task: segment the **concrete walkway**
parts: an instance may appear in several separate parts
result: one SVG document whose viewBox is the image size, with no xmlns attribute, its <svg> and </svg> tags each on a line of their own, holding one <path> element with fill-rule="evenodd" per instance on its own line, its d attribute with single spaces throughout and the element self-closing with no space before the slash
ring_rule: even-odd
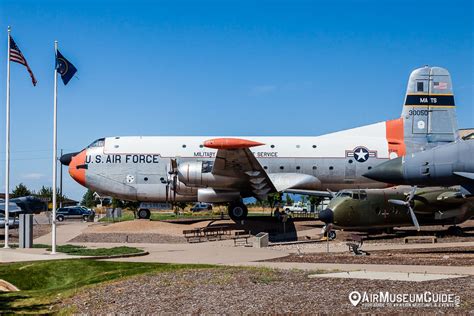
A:
<svg viewBox="0 0 474 316">
<path fill-rule="evenodd" d="M 57 226 L 57 231 L 56 236 L 58 245 L 66 244 L 70 240 L 80 235 L 91 223 L 87 222 L 77 221 L 71 222 L 59 223 Z M 34 244 L 44 244 L 51 245 L 52 236 L 51 232 L 47 234 L 34 239 Z"/>
<path fill-rule="evenodd" d="M 49 260 L 53 260 L 73 258 L 78 258 L 78 256 L 72 256 L 61 253 L 59 253 L 52 255 L 44 249 L 36 248 L 27 249 L 11 248 L 8 249 L 2 248 L 0 250 L 0 263 L 25 262 L 34 261 Z"/>
</svg>

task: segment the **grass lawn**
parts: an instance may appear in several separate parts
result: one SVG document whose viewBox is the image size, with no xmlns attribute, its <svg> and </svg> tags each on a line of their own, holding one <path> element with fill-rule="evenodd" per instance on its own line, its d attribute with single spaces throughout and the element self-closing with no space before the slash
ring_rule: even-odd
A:
<svg viewBox="0 0 474 316">
<path fill-rule="evenodd" d="M 22 291 L 5 293 L 0 292 L 0 314 L 21 313 L 41 314 L 56 312 L 49 307 L 66 297 L 72 295 L 82 288 L 104 282 L 147 273 L 156 273 L 188 269 L 209 268 L 209 265 L 189 265 L 150 263 L 117 262 L 71 259 L 73 260 L 57 260 L 7 264 L 0 264 L 0 277 L 16 286 Z M 81 312 L 72 310 L 70 312 Z"/>
</svg>

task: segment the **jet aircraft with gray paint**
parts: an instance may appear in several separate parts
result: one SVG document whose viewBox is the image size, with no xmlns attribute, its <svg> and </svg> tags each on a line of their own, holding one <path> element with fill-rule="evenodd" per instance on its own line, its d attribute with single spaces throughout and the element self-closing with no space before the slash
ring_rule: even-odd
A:
<svg viewBox="0 0 474 316">
<path fill-rule="evenodd" d="M 94 191 L 125 200 L 145 202 L 227 202 L 230 217 L 237 221 L 246 218 L 247 208 L 241 199 L 249 197 L 264 199 L 271 193 L 289 190 L 306 190 L 327 197 L 327 189 L 336 191 L 346 188 L 379 188 L 387 186 L 361 176 L 372 168 L 387 160 L 454 141 L 458 138 L 454 99 L 450 74 L 446 69 L 426 66 L 413 71 L 409 78 L 402 114 L 400 118 L 320 136 L 298 137 L 164 137 L 153 136 L 111 137 L 98 139 L 82 151 L 62 156 L 60 161 L 69 167 L 69 174 L 80 184 Z M 148 218 L 151 214 L 146 208 L 138 211 L 139 218 Z"/>
<path fill-rule="evenodd" d="M 47 204 L 41 199 L 37 197 L 33 196 L 26 196 L 22 197 L 13 198 L 9 200 L 9 214 L 38 214 L 47 211 Z M 0 213 L 5 213 L 5 200 L 0 199 Z"/>
<path fill-rule="evenodd" d="M 375 180 L 387 183 L 427 186 L 445 186 L 462 185 L 464 195 L 474 195 L 474 139 L 468 139 L 464 140 L 460 140 L 428 150 L 414 153 L 385 162 L 375 167 L 364 174 L 365 177 Z"/>
</svg>

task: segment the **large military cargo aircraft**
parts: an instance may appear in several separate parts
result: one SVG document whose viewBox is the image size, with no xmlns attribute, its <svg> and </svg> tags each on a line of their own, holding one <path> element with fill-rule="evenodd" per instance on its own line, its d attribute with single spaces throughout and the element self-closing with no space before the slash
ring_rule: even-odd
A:
<svg viewBox="0 0 474 316">
<path fill-rule="evenodd" d="M 426 66 L 413 71 L 409 78 L 402 114 L 400 118 L 320 136 L 300 137 L 178 137 L 142 136 L 110 137 L 98 139 L 82 151 L 62 156 L 60 161 L 69 167 L 69 173 L 80 184 L 95 191 L 126 200 L 160 202 L 191 201 L 210 202 L 229 202 L 229 216 L 235 220 L 243 220 L 247 214 L 246 206 L 242 202 L 242 198 L 251 197 L 263 200 L 270 193 L 288 190 L 302 190 L 314 192 L 347 188 L 378 188 L 387 186 L 361 176 L 375 166 L 387 160 L 454 141 L 458 138 L 454 99 L 450 74 L 446 69 Z M 139 210 L 139 217 L 146 218 L 150 216 L 149 210 Z"/>
</svg>

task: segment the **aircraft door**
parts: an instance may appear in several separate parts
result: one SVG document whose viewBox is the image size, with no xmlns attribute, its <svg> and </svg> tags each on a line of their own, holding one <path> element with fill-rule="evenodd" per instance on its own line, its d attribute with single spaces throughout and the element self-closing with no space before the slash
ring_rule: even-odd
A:
<svg viewBox="0 0 474 316">
<path fill-rule="evenodd" d="M 355 159 L 348 159 L 350 160 L 346 163 L 345 170 L 345 180 L 351 180 L 353 181 L 356 177 L 356 164 L 354 160 Z"/>
</svg>

